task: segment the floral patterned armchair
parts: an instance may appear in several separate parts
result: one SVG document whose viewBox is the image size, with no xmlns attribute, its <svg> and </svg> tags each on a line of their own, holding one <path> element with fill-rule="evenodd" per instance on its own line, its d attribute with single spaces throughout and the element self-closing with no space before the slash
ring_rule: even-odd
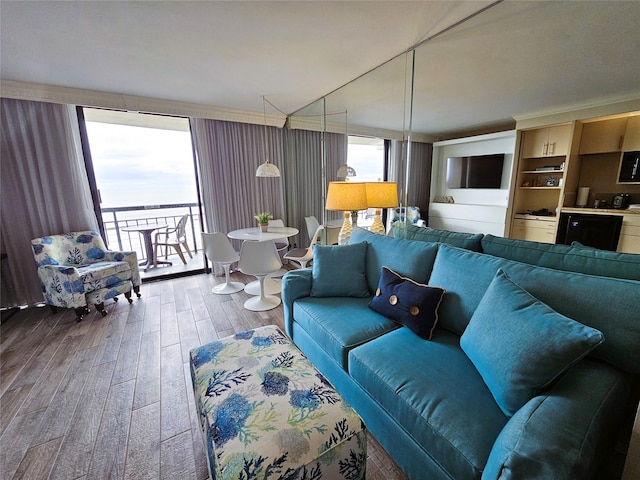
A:
<svg viewBox="0 0 640 480">
<path fill-rule="evenodd" d="M 74 308 L 78 322 L 88 313 L 88 304 L 93 302 L 104 317 L 107 313 L 104 306 L 104 300 L 112 298 L 117 301 L 117 295 L 123 294 L 131 304 L 131 289 L 140 297 L 140 277 L 136 252 L 128 252 L 108 251 L 99 233 L 92 231 L 82 231 L 33 239 L 31 242 L 45 303 L 51 306 L 53 312 L 57 312 L 57 307 L 66 308 Z"/>
<path fill-rule="evenodd" d="M 420 226 L 426 226 L 426 222 L 422 219 L 419 207 L 415 206 L 410 206 L 406 208 L 407 212 L 407 217 L 410 222 L 415 225 Z M 404 222 L 405 211 L 405 207 L 399 207 L 393 209 L 393 214 L 391 220 L 388 224 L 392 224 L 393 222 L 400 221 Z"/>
</svg>

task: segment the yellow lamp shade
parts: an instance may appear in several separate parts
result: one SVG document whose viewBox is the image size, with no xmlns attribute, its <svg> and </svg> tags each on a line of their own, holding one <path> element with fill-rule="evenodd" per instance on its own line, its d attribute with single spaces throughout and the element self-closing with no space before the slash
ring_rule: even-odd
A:
<svg viewBox="0 0 640 480">
<path fill-rule="evenodd" d="M 397 186 L 396 182 L 366 182 L 367 207 L 372 208 L 392 208 L 398 206 L 398 201 Z"/>
<path fill-rule="evenodd" d="M 326 203 L 325 209 L 333 211 L 356 211 L 366 209 L 368 206 L 367 199 L 366 184 L 362 182 L 330 182 L 328 188 Z"/>
</svg>

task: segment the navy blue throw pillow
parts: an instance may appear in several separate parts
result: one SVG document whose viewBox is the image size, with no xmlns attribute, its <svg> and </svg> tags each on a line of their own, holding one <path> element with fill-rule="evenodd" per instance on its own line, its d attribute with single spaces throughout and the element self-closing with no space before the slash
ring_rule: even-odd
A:
<svg viewBox="0 0 640 480">
<path fill-rule="evenodd" d="M 371 309 L 405 326 L 422 338 L 431 340 L 433 332 L 438 320 L 438 309 L 445 292 L 443 288 L 418 283 L 408 278 L 402 277 L 387 267 L 383 266 L 379 284 L 374 296 L 369 305 Z"/>
</svg>

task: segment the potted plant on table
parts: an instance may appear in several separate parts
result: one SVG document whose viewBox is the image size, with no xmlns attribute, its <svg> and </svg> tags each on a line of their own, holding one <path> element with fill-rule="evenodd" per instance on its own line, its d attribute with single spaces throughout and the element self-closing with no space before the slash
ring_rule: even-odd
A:
<svg viewBox="0 0 640 480">
<path fill-rule="evenodd" d="M 256 215 L 254 215 L 254 217 L 257 221 L 260 228 L 262 232 L 266 232 L 268 227 L 268 224 L 269 220 L 273 218 L 270 212 L 263 212 Z"/>
</svg>

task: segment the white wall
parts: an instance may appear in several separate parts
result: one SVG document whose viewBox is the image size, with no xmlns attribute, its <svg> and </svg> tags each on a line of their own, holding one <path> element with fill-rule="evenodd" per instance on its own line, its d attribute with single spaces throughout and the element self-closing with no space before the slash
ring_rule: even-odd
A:
<svg viewBox="0 0 640 480">
<path fill-rule="evenodd" d="M 516 130 L 444 141 L 434 143 L 429 216 L 429 226 L 454 231 L 480 233 L 490 233 L 494 235 L 503 236 L 505 232 L 507 211 L 516 139 Z M 446 158 L 457 156 L 484 155 L 497 153 L 505 153 L 505 160 L 500 189 L 448 189 L 445 184 L 446 166 Z M 433 202 L 436 197 L 452 196 L 456 203 L 450 204 Z"/>
</svg>

